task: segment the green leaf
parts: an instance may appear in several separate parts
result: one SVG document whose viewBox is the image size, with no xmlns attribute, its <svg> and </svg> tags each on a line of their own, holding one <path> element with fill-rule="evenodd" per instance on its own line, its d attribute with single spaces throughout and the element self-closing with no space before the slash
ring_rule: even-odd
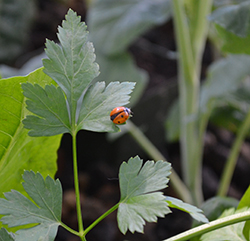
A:
<svg viewBox="0 0 250 241">
<path fill-rule="evenodd" d="M 221 47 L 220 48 L 222 52 L 236 54 L 250 54 L 250 46 L 249 48 L 250 35 L 246 36 L 245 38 L 239 37 L 232 33 L 217 25 L 216 24 L 216 29 L 218 33 L 218 37 L 220 42 Z"/>
<path fill-rule="evenodd" d="M 69 117 L 67 109 L 66 100 L 62 91 L 60 87 L 56 87 L 53 85 L 46 85 L 44 89 L 37 84 L 33 85 L 29 83 L 23 83 L 22 86 L 24 96 L 29 99 L 26 102 L 28 110 L 39 116 L 28 115 L 24 121 L 23 120 L 24 127 L 31 130 L 29 133 L 30 136 L 50 136 L 68 132 L 70 132 L 70 127 Z"/>
<path fill-rule="evenodd" d="M 238 54 L 250 54 L 249 39 L 250 41 L 250 5 L 249 1 L 244 0 L 242 1 L 237 0 L 237 4 L 233 3 L 235 5 L 227 6 L 219 8 L 213 12 L 209 19 L 214 22 L 218 34 L 218 38 L 215 37 L 214 40 L 219 43 L 220 47 L 223 52 Z"/>
<path fill-rule="evenodd" d="M 3 197 L 3 193 L 14 189 L 23 193 L 23 189 L 21 184 L 23 169 L 31 169 L 34 171 L 39 171 L 44 176 L 50 175 L 54 176 L 57 169 L 56 159 L 57 161 L 57 150 L 60 144 L 61 136 L 32 138 L 33 137 L 28 136 L 28 130 L 24 128 L 21 120 L 28 114 L 24 104 L 25 98 L 23 95 L 20 83 L 30 82 L 33 83 L 38 83 L 43 86 L 46 84 L 50 84 L 54 81 L 51 78 L 44 74 L 42 69 L 39 69 L 24 77 L 17 77 L 0 80 L 0 103 L 2 107 L 0 111 L 0 181 L 0 196 Z"/>
<path fill-rule="evenodd" d="M 169 176 L 171 167 L 170 163 L 160 161 L 156 162 L 152 161 L 148 161 L 142 166 L 143 161 L 137 156 L 137 157 L 129 159 L 128 163 L 124 162 L 120 165 L 119 177 L 121 196 L 117 216 L 119 229 L 124 235 L 129 230 L 132 232 L 143 232 L 143 226 L 145 223 L 144 219 L 149 222 L 157 222 L 157 217 L 164 217 L 164 215 L 171 212 L 162 193 L 158 191 L 166 187 L 169 180 L 167 177 Z"/>
<path fill-rule="evenodd" d="M 205 112 L 210 105 L 221 104 L 224 98 L 238 89 L 244 80 L 250 72 L 250 56 L 246 55 L 231 55 L 224 59 L 218 61 L 213 64 L 209 67 L 207 79 L 205 83 L 202 87 L 201 94 L 201 112 Z M 214 100 L 213 104 L 211 102 Z"/>
<path fill-rule="evenodd" d="M 209 67 L 207 77 L 204 83 L 201 88 L 200 101 L 200 109 L 199 113 L 203 115 L 207 118 L 206 115 L 210 116 L 213 109 L 220 106 L 228 105 L 228 99 L 231 95 L 239 90 L 243 84 L 244 80 L 250 73 L 250 56 L 246 55 L 230 55 L 223 59 L 219 60 L 215 62 Z M 165 126 L 167 129 L 167 138 L 172 141 L 176 141 L 179 136 L 180 125 L 179 121 L 179 105 L 177 101 L 172 107 L 167 117 Z"/>
<path fill-rule="evenodd" d="M 217 241 L 225 240 L 230 241 L 237 241 L 235 240 L 242 241 L 248 241 L 246 240 L 243 234 L 243 229 L 245 222 L 241 222 L 221 228 L 214 231 L 212 231 L 201 236 L 201 240 L 204 241 L 212 241 L 210 240 Z M 236 209 L 232 208 L 224 211 L 220 218 L 226 217 L 233 214 L 240 213 L 247 210 L 248 209 L 243 209 L 235 211 L 235 210 Z"/>
<path fill-rule="evenodd" d="M 245 192 L 239 203 L 239 204 L 237 208 L 237 210 L 239 210 L 243 208 L 250 208 L 250 202 L 249 204 L 250 196 L 250 185 L 247 190 Z M 248 240 L 250 239 L 250 222 L 249 220 L 245 222 L 243 230 L 243 233 L 247 241 Z"/>
<path fill-rule="evenodd" d="M 0 230 L 0 241 L 12 241 L 16 240 L 14 239 L 14 235 L 12 233 L 8 233 L 6 229 L 2 228 Z"/>
<path fill-rule="evenodd" d="M 127 104 L 129 101 L 130 96 L 129 95 L 134 87 L 135 83 L 127 82 L 121 82 L 123 83 L 115 82 L 111 82 L 105 89 L 105 82 L 98 82 L 91 87 L 86 93 L 83 100 L 78 121 L 78 129 L 84 129 L 88 130 L 102 132 L 100 131 L 105 131 L 114 132 L 120 129 L 110 121 L 110 115 L 109 117 L 110 112 L 113 108 Z"/>
<path fill-rule="evenodd" d="M 219 218 L 225 210 L 234 207 L 232 208 L 236 208 L 238 204 L 238 200 L 235 199 L 230 197 L 221 197 L 217 196 L 207 200 L 201 205 L 201 209 L 203 210 L 204 214 L 208 219 L 210 222 Z M 200 222 L 194 220 L 192 226 L 193 227 L 195 227 L 200 226 Z M 191 239 L 190 241 L 196 241 L 200 240 L 201 235 L 200 235 Z"/>
<path fill-rule="evenodd" d="M 65 17 L 66 19 L 59 28 L 58 38 L 59 38 L 61 46 L 47 39 L 45 51 L 49 59 L 44 59 L 43 62 L 45 68 L 44 72 L 52 78 L 61 87 L 65 94 L 69 105 L 71 120 L 75 121 L 75 116 L 79 114 L 76 113 L 77 107 L 81 105 L 80 97 L 84 94 L 92 80 L 99 74 L 99 68 L 95 61 L 94 47 L 88 40 L 88 34 L 85 23 L 81 22 L 79 17 L 70 9 Z"/>
<path fill-rule="evenodd" d="M 245 1 L 243 2 L 235 5 L 227 6 L 219 8 L 212 13 L 209 18 L 209 20 L 216 23 L 228 31 L 233 33 L 238 36 L 243 38 L 247 37 L 250 33 L 250 3 L 249 1 Z"/>
<path fill-rule="evenodd" d="M 204 212 L 200 209 L 194 206 L 184 202 L 178 199 L 171 197 L 167 196 L 166 199 L 165 199 L 168 204 L 168 206 L 172 208 L 176 208 L 183 211 L 188 213 L 196 220 L 207 224 L 208 220 L 203 213 Z"/>
<path fill-rule="evenodd" d="M 62 202 L 62 188 L 59 180 L 54 181 L 51 177 L 47 176 L 45 180 L 43 178 L 40 173 L 35 174 L 34 172 L 25 171 L 23 177 L 24 181 L 23 186 L 25 190 L 32 199 L 34 203 L 17 191 L 13 190 L 4 194 L 6 199 L 0 198 L 0 214 L 6 215 L 0 219 L 2 222 L 10 227 L 14 227 L 28 224 L 32 224 L 36 225 L 28 229 L 21 229 L 17 231 L 15 240 L 20 241 L 32 241 L 36 240 L 43 241 L 53 241 L 56 235 L 59 224 L 60 225 Z"/>
<path fill-rule="evenodd" d="M 139 36 L 154 26 L 162 24 L 170 18 L 171 14 L 171 0 L 157 0 L 153 1 L 147 0 L 142 1 L 140 0 L 121 1 L 111 0 L 99 0 L 97 1 L 93 1 L 88 12 L 88 23 L 91 35 L 91 39 L 94 43 L 96 48 L 101 50 L 105 54 L 110 55 L 125 51 L 130 44 Z"/>
<path fill-rule="evenodd" d="M 0 5 L 1 6 L 0 17 L 1 21 L 0 22 L 0 61 L 1 63 L 5 62 L 6 63 L 10 61 L 15 61 L 17 57 L 24 53 L 24 49 L 29 41 L 30 34 L 32 27 L 36 14 L 36 0 L 21 0 L 23 1 L 16 0 L 12 0 L 12 3 L 8 0 L 1 0 Z"/>
<path fill-rule="evenodd" d="M 50 59 L 44 60 L 45 69 L 45 73 L 52 77 L 58 83 L 59 87 L 46 86 L 44 90 L 37 85 L 23 84 L 24 95 L 28 98 L 27 102 L 27 108 L 37 116 L 28 116 L 23 122 L 26 128 L 32 130 L 28 133 L 32 136 L 42 136 L 55 135 L 67 132 L 72 134 L 81 129 L 102 132 L 114 132 L 120 130 L 110 119 L 110 111 L 117 106 L 122 106 L 128 104 L 130 97 L 129 95 L 134 87 L 135 83 L 123 82 L 124 83 L 115 82 L 111 83 L 105 88 L 105 82 L 91 83 L 93 79 L 98 73 L 98 68 L 97 64 L 92 62 L 95 60 L 94 49 L 91 43 L 87 41 L 86 25 L 80 22 L 80 18 L 70 9 L 63 24 L 63 28 L 59 28 L 59 32 L 58 36 L 61 43 L 62 47 L 52 42 L 47 42 L 47 48 L 46 52 Z"/>
</svg>

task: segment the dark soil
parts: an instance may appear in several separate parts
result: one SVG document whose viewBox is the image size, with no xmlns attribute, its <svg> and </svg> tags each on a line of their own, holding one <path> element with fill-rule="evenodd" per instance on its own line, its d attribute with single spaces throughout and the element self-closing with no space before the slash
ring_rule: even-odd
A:
<svg viewBox="0 0 250 241">
<path fill-rule="evenodd" d="M 148 86 L 141 100 L 133 109 L 134 115 L 132 121 L 143 130 L 146 135 L 162 153 L 181 176 L 179 143 L 170 143 L 166 142 L 164 124 L 169 108 L 178 94 L 176 77 L 177 73 L 176 60 L 165 56 L 164 52 L 169 53 L 176 50 L 172 22 L 168 22 L 146 33 L 131 46 L 129 50 L 133 55 L 137 64 L 148 72 L 150 79 Z M 119 201 L 119 189 L 117 177 L 120 164 L 133 156 L 138 155 L 145 160 L 150 159 L 147 155 L 128 134 L 113 142 L 107 141 L 107 134 L 82 131 L 78 134 L 78 154 L 81 198 L 84 223 L 85 228 L 98 217 Z M 117 241 L 124 240 L 157 241 L 165 239 L 190 228 L 193 221 L 189 215 L 174 209 L 172 214 L 160 219 L 157 224 L 153 223 L 145 225 L 145 234 L 129 233 L 124 236 L 118 231 L 115 213 L 110 215 L 92 230 L 87 236 L 87 241 Z M 203 187 L 205 199 L 212 197 L 216 194 L 221 173 L 234 138 L 233 134 L 226 130 L 217 128 L 209 125 L 205 140 L 203 175 Z M 86 13 L 86 6 L 79 0 L 72 0 L 63 5 L 60 1 L 40 0 L 37 16 L 30 37 L 30 41 L 27 47 L 27 52 L 44 48 L 45 38 L 56 40 L 57 26 L 61 23 L 69 6 L 85 19 Z M 69 226 L 77 230 L 77 222 L 73 184 L 71 141 L 71 135 L 64 135 L 58 154 L 58 171 L 56 176 L 61 180 L 64 190 L 62 220 Z M 229 195 L 239 199 L 249 185 L 250 162 L 249 145 L 247 141 L 243 146 L 230 190 Z M 76 241 L 80 239 L 60 228 L 55 241 Z M 212 60 L 212 55 L 208 44 L 204 55 L 202 76 L 204 74 L 208 65 Z M 170 196 L 177 196 L 170 186 L 164 193 Z"/>
</svg>

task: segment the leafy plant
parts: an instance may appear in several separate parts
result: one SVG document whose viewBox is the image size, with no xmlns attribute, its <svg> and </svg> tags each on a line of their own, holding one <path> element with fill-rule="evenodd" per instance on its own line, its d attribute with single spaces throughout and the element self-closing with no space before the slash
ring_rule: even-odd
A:
<svg viewBox="0 0 250 241">
<path fill-rule="evenodd" d="M 81 211 L 77 161 L 76 138 L 77 132 L 82 129 L 101 132 L 115 132 L 120 130 L 109 118 L 110 111 L 116 106 L 127 104 L 135 84 L 128 82 L 112 82 L 106 86 L 104 82 L 92 82 L 98 74 L 98 66 L 95 62 L 94 46 L 88 41 L 88 34 L 86 30 L 86 26 L 73 11 L 69 10 L 59 30 L 58 37 L 60 41 L 60 45 L 48 40 L 46 44 L 46 51 L 48 59 L 43 60 L 44 66 L 43 71 L 55 81 L 57 85 L 50 83 L 44 87 L 34 80 L 29 83 L 22 83 L 23 94 L 26 98 L 27 110 L 31 112 L 27 115 L 22 115 L 24 128 L 29 129 L 28 135 L 34 138 L 52 136 L 67 133 L 72 134 L 73 165 L 77 215 L 78 219 L 78 231 L 73 230 L 61 221 L 62 190 L 59 179 L 55 181 L 48 175 L 45 180 L 41 174 L 26 170 L 23 175 L 24 182 L 23 187 L 26 192 L 26 197 L 18 191 L 12 190 L 4 194 L 5 198 L 0 198 L 0 214 L 4 215 L 1 221 L 11 227 L 17 227 L 15 234 L 9 233 L 2 228 L 0 232 L 8 240 L 26 241 L 43 240 L 54 240 L 59 225 L 86 241 L 86 234 L 103 219 L 118 208 L 118 225 L 122 233 L 126 233 L 128 230 L 142 232 L 145 221 L 155 222 L 158 217 L 163 217 L 170 212 L 169 206 L 180 208 L 191 214 L 196 219 L 203 222 L 207 221 L 201 210 L 173 199 L 166 198 L 160 190 L 167 187 L 171 168 L 170 164 L 164 161 L 148 161 L 142 166 L 143 161 L 138 157 L 130 158 L 128 162 L 121 165 L 119 175 L 121 198 L 119 202 L 84 230 Z"/>
</svg>

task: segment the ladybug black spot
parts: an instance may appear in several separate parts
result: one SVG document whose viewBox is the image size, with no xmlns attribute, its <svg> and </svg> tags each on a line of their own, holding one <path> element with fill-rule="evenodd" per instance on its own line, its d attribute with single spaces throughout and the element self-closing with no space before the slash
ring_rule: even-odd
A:
<svg viewBox="0 0 250 241">
<path fill-rule="evenodd" d="M 121 114 L 121 118 L 124 118 L 123 114 L 122 116 Z"/>
</svg>

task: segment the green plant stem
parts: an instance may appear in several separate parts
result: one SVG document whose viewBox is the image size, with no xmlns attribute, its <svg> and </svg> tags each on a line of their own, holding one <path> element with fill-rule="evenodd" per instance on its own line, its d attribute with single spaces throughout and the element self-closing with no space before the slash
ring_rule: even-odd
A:
<svg viewBox="0 0 250 241">
<path fill-rule="evenodd" d="M 129 133 L 150 157 L 155 160 L 160 160 L 167 161 L 166 159 L 145 135 L 141 132 L 139 128 L 135 126 L 132 122 L 128 120 L 126 126 L 126 128 Z M 184 201 L 188 203 L 192 202 L 192 199 L 189 191 L 176 172 L 172 169 L 170 177 L 170 182 L 179 197 Z"/>
<path fill-rule="evenodd" d="M 174 23 L 178 50 L 179 55 L 178 64 L 179 95 L 180 103 L 180 136 L 182 160 L 182 169 L 184 181 L 190 190 L 193 199 L 193 203 L 198 206 L 202 203 L 203 199 L 201 184 L 201 165 L 203 142 L 200 137 L 204 135 L 199 134 L 199 99 L 200 85 L 199 81 L 201 64 L 201 59 L 207 34 L 208 24 L 206 17 L 211 10 L 212 0 L 196 1 L 189 1 L 192 10 L 190 13 L 190 26 L 188 25 L 188 21 L 183 0 L 173 0 Z"/>
<path fill-rule="evenodd" d="M 218 191 L 218 195 L 221 196 L 225 196 L 227 193 L 233 174 L 237 161 L 240 150 L 241 147 L 243 142 L 247 135 L 250 128 L 250 110 L 249 110 L 246 117 L 244 121 L 241 125 L 239 129 L 235 140 L 233 145 L 229 156 L 224 169 L 220 183 L 220 185 Z"/>
<path fill-rule="evenodd" d="M 187 23 L 186 15 L 184 9 L 184 4 L 182 0 L 173 0 L 174 20 L 179 57 L 178 62 L 178 70 L 180 109 L 180 122 L 181 126 L 180 131 L 181 153 L 182 157 L 182 169 L 184 181 L 187 186 L 190 189 L 194 204 L 199 205 L 202 201 L 202 196 L 201 187 L 196 185 L 201 182 L 200 165 L 197 161 L 195 156 L 197 153 L 198 137 L 198 133 L 196 128 L 197 124 L 198 104 L 198 96 L 199 84 L 198 77 L 195 72 L 196 70 L 194 63 L 194 59 L 190 37 L 189 27 Z"/>
<path fill-rule="evenodd" d="M 195 228 L 189 230 L 177 235 L 170 238 L 163 240 L 166 241 L 185 241 L 190 239 L 196 236 L 205 234 L 206 233 L 223 227 L 234 224 L 240 222 L 245 221 L 250 219 L 250 211 L 246 211 L 241 213 L 231 215 L 227 217 L 221 218 L 206 224 L 204 224 Z"/>
<path fill-rule="evenodd" d="M 85 229 L 84 234 L 85 235 L 91 230 L 99 223 L 110 214 L 116 210 L 119 206 L 120 203 L 117 203 L 116 205 L 111 208 L 96 220 L 89 226 Z"/>
<path fill-rule="evenodd" d="M 65 229 L 71 233 L 77 236 L 80 236 L 79 232 L 76 231 L 72 229 L 65 224 L 61 222 L 60 221 L 60 225 Z"/>
<path fill-rule="evenodd" d="M 78 222 L 79 234 L 78 236 L 80 237 L 82 241 L 86 241 L 86 239 L 84 233 L 83 222 L 82 218 L 81 205 L 80 199 L 79 182 L 78 174 L 77 159 L 77 155 L 76 138 L 77 132 L 73 133 L 72 134 L 72 141 L 73 159 L 73 163 L 74 181 L 75 190 L 76 200 L 76 205 Z"/>
</svg>

